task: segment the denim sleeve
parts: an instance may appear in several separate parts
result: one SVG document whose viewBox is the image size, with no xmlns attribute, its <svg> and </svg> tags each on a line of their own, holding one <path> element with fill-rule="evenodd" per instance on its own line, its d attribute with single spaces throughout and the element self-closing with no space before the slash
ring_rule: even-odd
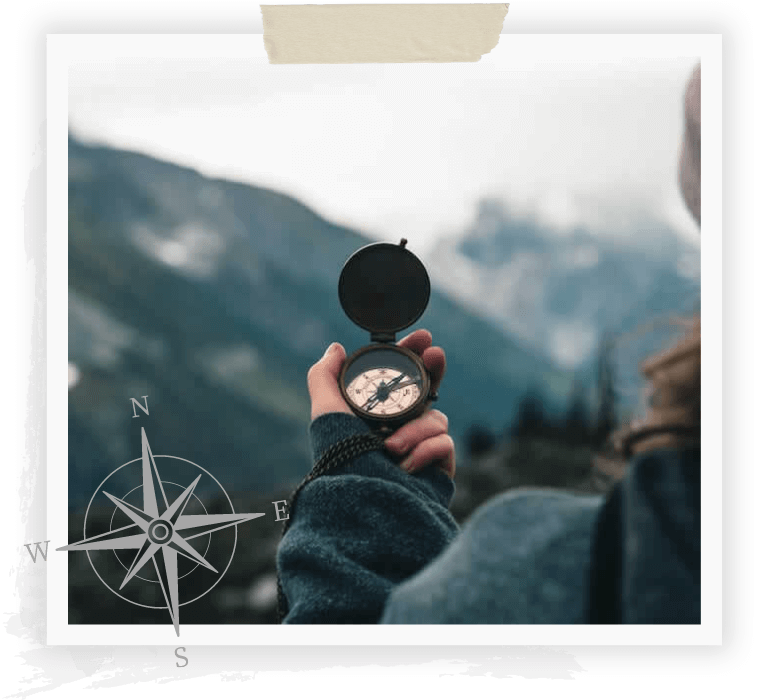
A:
<svg viewBox="0 0 757 700">
<path fill-rule="evenodd" d="M 458 527 L 447 508 L 455 489 L 452 480 L 438 468 L 430 467 L 410 476 L 401 469 L 384 452 L 374 451 L 363 454 L 338 470 L 316 478 L 301 490 L 288 529 L 279 546 L 277 564 L 282 588 L 290 608 L 283 623 L 378 623 L 387 598 L 393 587 L 412 576 L 440 554 L 457 533 Z M 317 418 L 311 425 L 311 441 L 316 462 L 328 447 L 345 437 L 370 432 L 365 423 L 354 416 L 332 413 Z"/>
</svg>

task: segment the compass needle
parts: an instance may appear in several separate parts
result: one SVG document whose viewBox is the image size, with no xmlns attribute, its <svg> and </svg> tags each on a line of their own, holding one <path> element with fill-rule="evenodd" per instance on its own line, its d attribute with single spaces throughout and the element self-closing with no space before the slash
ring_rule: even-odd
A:
<svg viewBox="0 0 757 700">
<path fill-rule="evenodd" d="M 155 567 L 170 616 L 177 636 L 180 636 L 179 629 L 179 603 L 178 580 L 177 552 L 172 549 L 163 546 L 159 556 L 154 556 L 154 561 Z"/>
<path fill-rule="evenodd" d="M 171 506 L 166 509 L 162 516 L 163 519 L 168 519 L 173 525 L 178 520 L 192 495 L 197 484 L 202 476 L 200 475 L 195 479 L 173 503 Z"/>
<path fill-rule="evenodd" d="M 125 578 L 119 590 L 123 588 L 141 569 L 160 547 L 160 545 L 154 543 L 149 540 L 149 538 L 146 538 L 144 543 L 140 550 L 135 557 L 134 561 Z"/>
<path fill-rule="evenodd" d="M 149 521 L 153 519 L 148 514 L 140 510 L 134 506 L 104 491 L 103 494 L 107 497 L 124 513 L 137 525 L 146 531 L 149 525 Z"/>
<path fill-rule="evenodd" d="M 237 544 L 237 526 L 250 520 L 263 517 L 267 513 L 235 513 L 231 500 L 220 482 L 204 468 L 181 458 L 164 455 L 153 456 L 144 428 L 141 432 L 142 456 L 127 463 L 110 474 L 100 485 L 94 495 L 114 505 L 110 518 L 111 530 L 87 537 L 87 519 L 90 509 L 85 513 L 83 539 L 58 548 L 58 551 L 84 551 L 96 575 L 106 587 L 120 598 L 141 607 L 168 609 L 175 632 L 179 636 L 179 608 L 200 598 L 217 585 L 229 569 Z M 209 513 L 196 491 L 203 474 L 212 479 L 225 496 L 230 512 L 222 514 Z M 180 602 L 179 581 L 192 574 L 199 565 L 216 574 L 210 586 L 190 600 Z M 159 584 L 166 605 L 146 605 L 121 592 L 134 577 L 140 587 Z M 122 468 L 133 464 L 135 471 L 133 478 L 138 483 L 120 499 L 105 490 L 109 478 Z M 178 483 L 161 480 L 155 461 L 162 459 L 175 460 L 164 473 L 171 474 L 174 464 L 180 461 L 202 471 Z M 227 542 L 219 542 L 219 547 L 209 533 L 233 527 L 231 552 L 223 553 Z M 91 557 L 90 550 L 110 551 L 126 573 L 122 581 L 107 555 Z M 191 569 L 179 576 L 179 553 L 193 564 Z M 107 578 L 119 577 L 114 581 L 107 581 L 96 567 L 95 562 L 107 565 Z M 194 543 L 205 550 L 201 553 L 186 540 L 205 536 L 202 545 Z M 130 564 L 128 558 L 123 560 L 117 550 L 136 550 Z M 116 515 L 128 518 L 128 524 L 113 528 Z M 203 514 L 183 514 L 191 511 L 190 502 L 204 510 Z M 138 505 L 128 502 L 136 500 L 141 489 L 143 502 Z M 209 579 L 204 571 L 199 583 Z"/>
<path fill-rule="evenodd" d="M 158 484 L 162 498 L 163 506 L 162 510 L 166 510 L 168 505 L 162 483 L 160 479 L 152 452 L 143 426 L 141 430 L 142 444 L 142 480 L 144 504 L 144 511 L 153 518 L 159 516 L 159 510 L 155 487 L 155 481 Z"/>
<path fill-rule="evenodd" d="M 420 381 L 419 379 L 411 379 L 406 381 L 405 381 L 397 385 L 393 388 L 395 391 L 400 389 L 403 388 L 414 385 L 418 385 Z"/>
<path fill-rule="evenodd" d="M 140 548 L 144 540 L 144 531 L 138 524 L 131 524 L 99 535 L 93 536 L 69 545 L 57 548 L 56 551 L 76 551 L 92 549 L 110 549 L 131 548 L 124 543 L 117 547 L 112 545 L 116 542 L 125 542 L 129 537 L 126 531 L 133 531 L 137 530 L 135 540 L 139 542 L 132 548 Z M 107 546 L 98 546 L 102 543 L 107 544 Z M 116 533 L 121 533 L 117 538 Z"/>
<path fill-rule="evenodd" d="M 265 513 L 254 513 L 252 514 L 210 515 L 181 515 L 176 522 L 175 529 L 183 533 L 188 530 L 197 530 L 191 534 L 182 534 L 183 539 L 186 541 L 233 525 L 237 525 L 250 520 L 265 516 Z"/>
<path fill-rule="evenodd" d="M 167 544 L 168 547 L 177 552 L 182 554 L 194 562 L 202 565 L 215 573 L 218 573 L 216 569 L 208 562 L 189 544 L 177 533 L 174 533 L 173 538 Z"/>
<path fill-rule="evenodd" d="M 81 543 L 70 545 L 66 547 L 59 548 L 59 550 L 77 551 L 92 550 L 138 549 L 142 547 L 146 539 L 146 535 L 143 533 L 135 535 L 126 536 L 105 540 L 99 539 L 95 541 L 84 541 Z"/>
</svg>

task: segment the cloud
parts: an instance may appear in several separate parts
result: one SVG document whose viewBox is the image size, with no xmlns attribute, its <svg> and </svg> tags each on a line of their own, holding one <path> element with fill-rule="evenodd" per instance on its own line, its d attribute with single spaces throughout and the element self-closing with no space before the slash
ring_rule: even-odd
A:
<svg viewBox="0 0 757 700">
<path fill-rule="evenodd" d="M 549 337 L 551 356 L 564 367 L 573 368 L 582 361 L 595 349 L 597 341 L 597 333 L 595 328 L 579 320 L 570 320 L 568 321 L 557 321 L 552 325 Z"/>
<path fill-rule="evenodd" d="M 684 215 L 673 206 L 683 87 L 694 58 L 557 63 L 514 58 L 505 70 L 491 66 L 369 65 L 354 67 L 287 66 L 273 72 L 270 66 L 220 60 L 182 60 L 92 63 L 72 69 L 70 109 L 71 127 L 86 137 L 147 152 L 195 168 L 208 175 L 231 178 L 286 191 L 334 222 L 350 225 L 376 237 L 393 239 L 403 235 L 422 247 L 441 234 L 465 226 L 477 200 L 488 194 L 533 210 L 542 222 L 561 232 L 582 224 L 600 230 L 611 220 L 633 222 L 639 210 L 648 218 L 665 216 L 678 230 L 688 231 Z"/>
</svg>

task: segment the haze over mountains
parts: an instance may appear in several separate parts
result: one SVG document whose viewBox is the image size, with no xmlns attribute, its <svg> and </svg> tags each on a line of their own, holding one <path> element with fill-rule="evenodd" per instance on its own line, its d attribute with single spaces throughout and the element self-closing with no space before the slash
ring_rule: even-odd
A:
<svg viewBox="0 0 757 700">
<path fill-rule="evenodd" d="M 485 316 L 501 328 L 516 335 L 519 341 L 547 355 L 558 367 L 572 371 L 587 390 L 589 405 L 594 401 L 597 355 L 603 335 L 611 340 L 617 399 L 621 414 L 637 410 L 642 383 L 638 370 L 639 363 L 653 352 L 670 345 L 679 329 L 667 321 L 672 316 L 688 316 L 699 308 L 700 285 L 700 249 L 680 237 L 666 224 L 654 219 L 638 219 L 631 228 L 626 221 L 615 229 L 599 232 L 578 227 L 556 231 L 539 224 L 535 218 L 512 213 L 500 199 L 481 199 L 475 218 L 465 230 L 440 240 L 425 258 L 435 287 L 446 291 L 467 308 Z"/>
<path fill-rule="evenodd" d="M 602 332 L 621 333 L 662 312 L 673 311 L 693 302 L 699 291 L 699 249 L 677 236 L 667 225 L 654 220 L 640 221 L 632 236 L 597 235 L 579 227 L 560 234 L 544 228 L 532 220 L 511 214 L 500 200 L 486 199 L 480 202 L 476 218 L 467 229 L 456 236 L 441 240 L 427 257 L 427 263 L 435 282 L 462 303 L 491 319 L 529 344 L 545 352 L 562 367 L 573 369 L 590 360 L 597 347 Z"/>
<path fill-rule="evenodd" d="M 338 303 L 337 282 L 342 265 L 355 250 L 370 241 L 354 231 L 331 224 L 287 195 L 248 185 L 203 177 L 198 172 L 139 154 L 85 144 L 69 138 L 69 360 L 76 368 L 77 380 L 69 393 L 69 474 L 71 502 L 85 502 L 103 478 L 116 467 L 139 456 L 139 427 L 146 427 L 154 453 L 178 455 L 208 468 L 227 488 L 269 490 L 299 481 L 311 467 L 308 441 L 309 405 L 304 376 L 332 340 L 340 340 L 350 352 L 367 343 L 369 335 L 349 322 Z M 571 375 L 542 353 L 465 307 L 432 284 L 432 301 L 416 327 L 428 327 L 447 353 L 448 369 L 438 406 L 449 415 L 454 436 L 476 423 L 499 433 L 512 419 L 519 398 L 529 388 L 538 388 L 552 409 L 561 410 L 570 388 Z M 129 398 L 149 396 L 150 416 L 134 421 Z"/>
</svg>

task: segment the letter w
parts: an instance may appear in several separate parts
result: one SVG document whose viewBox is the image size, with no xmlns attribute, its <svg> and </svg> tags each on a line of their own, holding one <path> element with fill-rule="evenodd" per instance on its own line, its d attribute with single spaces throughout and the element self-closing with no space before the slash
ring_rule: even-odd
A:
<svg viewBox="0 0 757 700">
<path fill-rule="evenodd" d="M 41 553 L 44 560 L 46 561 L 47 557 L 49 539 L 48 541 L 31 543 L 24 545 L 27 549 L 34 563 L 36 563 L 36 557 L 38 553 Z M 33 554 L 29 544 L 37 545 Z M 43 543 L 46 545 L 44 551 L 39 545 Z"/>
</svg>

